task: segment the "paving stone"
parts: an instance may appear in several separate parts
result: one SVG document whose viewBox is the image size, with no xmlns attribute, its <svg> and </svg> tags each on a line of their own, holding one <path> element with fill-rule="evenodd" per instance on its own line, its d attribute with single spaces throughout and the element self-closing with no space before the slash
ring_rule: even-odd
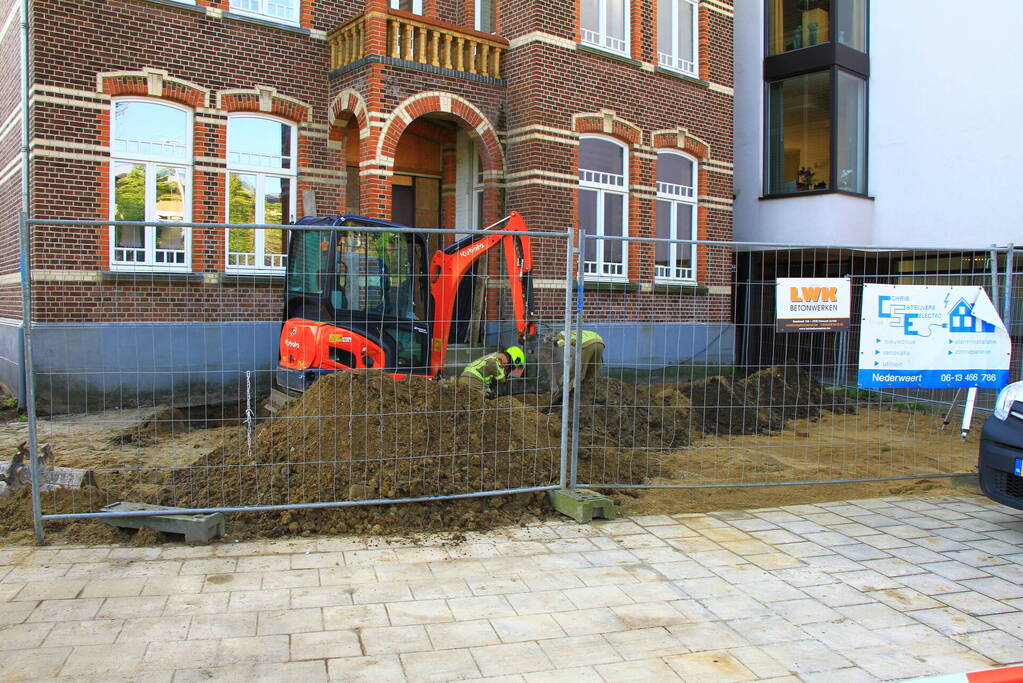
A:
<svg viewBox="0 0 1023 683">
<path fill-rule="evenodd" d="M 607 633 L 602 636 L 613 646 L 620 658 L 628 660 L 644 660 L 654 657 L 660 657 L 687 653 L 689 649 L 684 646 L 678 638 L 663 627 L 640 629 L 635 628 L 626 631 Z"/>
<path fill-rule="evenodd" d="M 470 651 L 480 671 L 483 676 L 492 676 L 534 672 L 552 669 L 553 665 L 540 647 L 535 642 L 501 644 L 472 648 Z"/>
<path fill-rule="evenodd" d="M 805 674 L 845 668 L 851 666 L 851 661 L 815 640 L 799 640 L 788 642 L 762 646 L 761 648 L 766 654 L 789 670 L 801 676 Z"/>
<path fill-rule="evenodd" d="M 777 678 L 787 676 L 790 672 L 788 668 L 780 663 L 761 649 L 754 646 L 738 647 L 726 651 L 760 679 L 768 679 L 773 680 Z"/>
<path fill-rule="evenodd" d="M 155 595 L 180 596 L 199 593 L 204 585 L 205 577 L 201 575 L 183 576 L 153 578 L 147 579 L 142 591 L 142 596 Z"/>
<path fill-rule="evenodd" d="M 180 668 L 182 664 L 187 664 L 188 668 L 214 667 L 219 665 L 218 654 L 220 641 L 216 640 L 191 640 L 189 641 L 156 641 L 148 644 L 143 660 L 143 666 L 148 669 L 169 670 Z"/>
<path fill-rule="evenodd" d="M 65 661 L 72 651 L 72 647 L 49 647 L 26 650 L 17 650 L 5 652 L 3 659 L 3 667 L 0 674 L 5 681 L 19 681 L 38 680 L 57 676 L 62 668 Z"/>
<path fill-rule="evenodd" d="M 318 683 L 328 680 L 324 661 L 302 662 L 247 664 L 201 669 L 178 670 L 174 676 L 174 683 L 203 683 L 210 681 L 234 682 L 239 681 L 258 681 L 262 683 L 289 683 L 300 680 L 304 683 Z"/>
<path fill-rule="evenodd" d="M 384 604 L 361 605 L 330 607 L 322 608 L 324 627 L 329 630 L 344 630 L 386 626 L 390 624 Z"/>
<path fill-rule="evenodd" d="M 262 589 L 258 591 L 241 591 L 229 593 L 229 603 L 227 609 L 231 611 L 252 611 L 283 610 L 288 609 L 292 606 L 291 599 L 291 589 L 283 588 L 279 589 Z"/>
<path fill-rule="evenodd" d="M 287 634 L 317 631 L 323 630 L 322 612 L 320 608 L 306 608 L 302 609 L 278 610 L 258 613 L 257 634 L 262 635 Z"/>
<path fill-rule="evenodd" d="M 227 608 L 230 594 L 224 593 L 204 593 L 202 594 L 170 595 L 165 603 L 164 614 L 170 616 L 221 613 Z"/>
<path fill-rule="evenodd" d="M 814 673 L 804 673 L 800 675 L 800 679 L 805 683 L 874 683 L 877 679 L 862 669 L 855 667 L 840 669 Z"/>
<path fill-rule="evenodd" d="M 621 657 L 613 646 L 602 635 L 587 635 L 539 640 L 539 644 L 550 660 L 556 664 L 558 668 L 570 668 L 596 665 L 620 661 Z"/>
<path fill-rule="evenodd" d="M 30 649 L 40 647 L 46 637 L 55 625 L 51 623 L 37 622 L 33 623 L 17 624 L 0 628 L 0 651 Z"/>
<path fill-rule="evenodd" d="M 624 683 L 654 681 L 678 681 L 682 680 L 674 670 L 659 659 L 644 659 L 646 660 L 623 662 L 624 663 L 597 665 L 596 669 L 600 676 L 609 683 Z"/>
<path fill-rule="evenodd" d="M 809 586 L 802 589 L 806 594 L 830 607 L 837 607 L 872 602 L 871 597 L 850 586 L 843 584 L 826 584 L 817 586 Z"/>
<path fill-rule="evenodd" d="M 685 680 L 711 680 L 723 683 L 753 680 L 757 677 L 736 659 L 726 651 L 707 651 L 667 657 L 663 660 Z"/>
<path fill-rule="evenodd" d="M 632 599 L 616 586 L 601 586 L 599 587 L 592 587 L 569 589 L 563 591 L 564 596 L 578 609 L 583 609 L 628 604 L 633 603 Z"/>
<path fill-rule="evenodd" d="M 668 631 L 678 639 L 681 644 L 689 650 L 695 652 L 745 646 L 751 644 L 745 637 L 722 622 L 706 622 L 697 624 L 685 624 L 667 627 Z"/>
<path fill-rule="evenodd" d="M 290 589 L 290 607 L 295 608 L 324 607 L 352 605 L 352 598 L 350 593 L 336 586 L 318 586 L 316 587 L 294 588 Z"/>
<path fill-rule="evenodd" d="M 492 596 L 482 596 L 467 598 L 455 598 L 447 601 L 448 606 L 457 621 L 481 618 L 506 617 L 517 616 L 515 610 L 503 595 L 494 595 Z"/>
<path fill-rule="evenodd" d="M 269 635 L 259 636 L 225 638 L 221 641 L 218 659 L 220 664 L 283 662 L 288 661 L 290 654 L 288 635 Z"/>
<path fill-rule="evenodd" d="M 917 574 L 898 577 L 898 582 L 910 588 L 933 597 L 939 596 L 945 593 L 961 592 L 969 588 L 964 585 L 938 575 L 929 572 L 927 573 Z"/>
<path fill-rule="evenodd" d="M 525 673 L 521 677 L 525 683 L 604 683 L 604 679 L 591 667 L 574 667 L 545 671 Z M 502 676 L 498 678 L 499 683 L 505 683 Z M 495 679 L 489 678 L 484 680 L 493 683 Z"/>
<path fill-rule="evenodd" d="M 961 581 L 960 584 L 966 588 L 983 594 L 997 600 L 1006 600 L 1010 599 L 1023 598 L 1023 586 L 1017 585 L 999 577 L 987 577 L 989 578 L 970 579 Z"/>
<path fill-rule="evenodd" d="M 73 599 L 71 600 L 46 600 L 39 602 L 35 608 L 28 617 L 27 621 L 63 622 L 93 619 L 103 603 L 103 599 Z"/>
<path fill-rule="evenodd" d="M 879 628 L 888 628 L 911 625 L 916 623 L 901 611 L 880 603 L 873 602 L 865 604 L 837 607 L 835 611 L 842 616 L 851 620 L 870 630 L 875 630 Z"/>
<path fill-rule="evenodd" d="M 804 639 L 806 635 L 802 630 L 779 617 L 764 617 L 760 618 L 731 620 L 727 622 L 728 626 L 737 632 L 751 645 L 763 645 Z"/>
<path fill-rule="evenodd" d="M 609 608 L 588 609 L 554 613 L 551 615 L 568 636 L 606 633 L 628 630 L 628 626 Z"/>
<path fill-rule="evenodd" d="M 25 585 L 15 596 L 12 600 L 19 601 L 63 600 L 77 598 L 86 586 L 87 582 L 81 579 L 69 580 L 59 580 L 36 581 Z"/>
<path fill-rule="evenodd" d="M 545 571 L 534 574 L 528 574 L 522 577 L 531 591 L 562 590 L 568 588 L 578 588 L 586 586 L 579 578 L 576 573 L 578 570 L 567 570 Z"/>
<path fill-rule="evenodd" d="M 771 612 L 783 618 L 790 623 L 797 626 L 818 622 L 839 620 L 844 617 L 841 613 L 819 601 L 808 598 L 794 600 L 775 602 L 770 605 Z"/>
<path fill-rule="evenodd" d="M 431 644 L 424 627 L 420 625 L 404 626 L 373 627 L 361 629 L 361 638 L 364 652 L 371 655 L 386 654 L 398 654 L 402 653 L 433 650 Z"/>
<path fill-rule="evenodd" d="M 940 608 L 943 604 L 918 591 L 908 588 L 877 590 L 866 594 L 868 601 L 877 601 L 899 611 L 936 608 Z"/>
<path fill-rule="evenodd" d="M 469 679 L 478 677 L 480 672 L 472 656 L 468 650 L 455 650 L 442 652 L 426 652 L 403 654 L 401 658 L 407 679 L 411 683 L 430 683 Z"/>
<path fill-rule="evenodd" d="M 162 615 L 167 600 L 167 596 L 140 596 L 138 597 L 115 597 L 106 599 L 96 615 L 98 619 L 132 618 Z"/>
<path fill-rule="evenodd" d="M 44 646 L 70 646 L 111 644 L 115 642 L 123 626 L 123 621 L 118 619 L 96 619 L 98 620 L 74 621 L 65 621 L 54 624 L 47 637 Z"/>
<path fill-rule="evenodd" d="M 552 616 L 544 614 L 496 618 L 491 618 L 491 624 L 503 642 L 514 642 L 538 640 L 538 639 L 563 637 L 565 633 Z"/>
<path fill-rule="evenodd" d="M 980 618 L 985 622 L 1005 632 L 1018 638 L 1023 638 L 1023 612 L 1017 611 L 1012 613 L 992 615 Z"/>
<path fill-rule="evenodd" d="M 386 605 L 391 624 L 395 626 L 453 621 L 453 616 L 445 601 L 441 599 L 433 600 L 419 600 L 390 603 Z"/>
<path fill-rule="evenodd" d="M 1005 602 L 998 601 L 984 595 L 971 591 L 966 592 L 946 594 L 939 596 L 940 601 L 949 606 L 957 609 L 971 616 L 979 616 L 1019 611 L 1017 608 Z"/>
<path fill-rule="evenodd" d="M 145 643 L 159 640 L 178 641 L 186 641 L 192 617 L 185 615 L 180 616 L 170 616 L 127 619 L 123 621 L 123 626 L 116 640 L 117 644 L 126 643 Z"/>
<path fill-rule="evenodd" d="M 974 632 L 952 635 L 953 639 L 972 650 L 989 659 L 996 664 L 1002 665 L 1018 663 L 1023 657 L 1023 640 L 999 630 L 987 630 L 989 631 Z"/>
<path fill-rule="evenodd" d="M 257 613 L 229 613 L 227 614 L 219 614 L 197 615 L 192 617 L 187 637 L 191 640 L 203 640 L 234 637 L 255 636 L 257 625 Z"/>
<path fill-rule="evenodd" d="M 501 643 L 500 639 L 488 620 L 484 620 L 434 624 L 427 624 L 426 630 L 435 650 L 442 650 L 474 647 Z"/>
<path fill-rule="evenodd" d="M 75 647 L 64 663 L 59 675 L 74 680 L 90 680 L 113 681 L 122 675 L 129 679 L 139 680 L 143 657 L 147 647 L 145 643 L 136 643 L 132 644 L 119 644 L 114 651 L 116 655 L 112 657 L 112 648 L 108 645 L 86 645 Z M 147 674 L 143 677 L 147 680 L 151 677 Z"/>
<path fill-rule="evenodd" d="M 331 680 L 340 680 L 349 683 L 384 683 L 406 681 L 401 662 L 397 655 L 380 655 L 334 659 L 328 660 L 328 675 Z"/>
</svg>

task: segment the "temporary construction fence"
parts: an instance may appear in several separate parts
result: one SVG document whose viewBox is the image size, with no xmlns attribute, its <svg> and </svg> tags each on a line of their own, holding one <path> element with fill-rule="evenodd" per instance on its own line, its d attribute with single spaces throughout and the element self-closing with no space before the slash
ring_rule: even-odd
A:
<svg viewBox="0 0 1023 683">
<path fill-rule="evenodd" d="M 1010 247 L 954 250 L 833 247 L 597 236 L 576 237 L 567 232 L 465 231 L 451 254 L 498 235 L 497 245 L 459 276 L 451 313 L 436 311 L 434 296 L 447 275 L 425 276 L 449 233 L 363 223 L 295 226 L 24 220 L 23 241 L 33 246 L 23 276 L 28 468 L 37 538 L 42 541 L 43 521 L 148 514 L 103 509 L 121 501 L 158 505 L 180 512 L 262 512 L 460 499 L 567 488 L 750 486 L 940 476 L 973 471 L 976 447 L 960 442 L 957 426 L 938 430 L 948 411 L 964 402 L 948 390 L 867 391 L 856 388 L 860 293 L 863 283 L 982 285 L 1001 308 L 1008 325 L 1018 301 Z M 849 277 L 853 284 L 852 323 L 846 332 L 776 334 L 773 308 L 776 277 Z M 530 239 L 534 270 L 523 284 L 532 297 L 532 318 L 538 327 L 524 377 L 504 382 L 502 395 L 487 398 L 456 379 L 464 364 L 483 353 L 517 343 L 522 322 L 515 313 L 516 269 L 529 259 L 515 237 Z M 291 317 L 338 321 L 384 349 L 386 358 L 354 350 L 351 339 L 330 339 L 320 363 L 360 367 L 352 372 L 279 372 L 277 359 L 288 350 L 281 323 Z M 596 331 L 605 341 L 602 375 L 583 384 L 582 330 Z M 433 365 L 438 320 L 450 323 L 445 369 Z M 60 467 L 89 470 L 80 487 L 58 486 Z M 308 389 L 269 412 L 271 387 L 296 394 L 296 381 Z M 567 400 L 553 403 L 548 385 L 559 378 Z M 994 392 L 981 390 L 978 407 L 990 407 Z M 294 263 L 283 278 L 289 242 Z M 552 338 L 569 337 L 568 354 Z"/>
</svg>

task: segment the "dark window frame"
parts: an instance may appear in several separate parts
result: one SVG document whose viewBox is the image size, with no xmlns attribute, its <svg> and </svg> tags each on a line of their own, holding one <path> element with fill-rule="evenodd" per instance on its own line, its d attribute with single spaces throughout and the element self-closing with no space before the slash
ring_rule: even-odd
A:
<svg viewBox="0 0 1023 683">
<path fill-rule="evenodd" d="M 865 42 L 866 52 L 861 52 L 833 40 L 817 45 L 792 50 L 775 55 L 769 55 L 771 6 L 774 0 L 764 0 L 763 65 L 763 119 L 762 199 L 770 199 L 830 194 L 841 194 L 872 199 L 869 193 L 869 97 L 870 0 L 863 0 Z M 830 90 L 829 95 L 830 118 L 829 135 L 829 166 L 828 189 L 806 190 L 792 192 L 771 192 L 768 186 L 771 142 L 769 122 L 771 85 L 784 79 L 826 71 L 829 75 Z M 864 193 L 837 189 L 838 171 L 837 165 L 838 147 L 837 123 L 838 71 L 843 71 L 864 80 L 863 179 Z M 853 0 L 832 0 L 832 12 L 837 16 L 840 5 Z"/>
</svg>

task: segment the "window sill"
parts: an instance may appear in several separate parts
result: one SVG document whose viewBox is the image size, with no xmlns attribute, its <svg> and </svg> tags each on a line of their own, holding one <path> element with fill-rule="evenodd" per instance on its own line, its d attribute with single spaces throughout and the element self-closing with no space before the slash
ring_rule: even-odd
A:
<svg viewBox="0 0 1023 683">
<path fill-rule="evenodd" d="M 158 5 L 175 8 L 202 15 L 206 15 L 206 7 L 195 5 L 194 2 L 183 2 L 176 0 L 142 0 L 145 2 Z"/>
<path fill-rule="evenodd" d="M 624 280 L 615 281 L 611 280 L 598 280 L 587 278 L 583 278 L 583 289 L 594 291 L 606 291 L 629 292 L 638 291 L 642 288 L 640 284 L 631 282 Z"/>
<path fill-rule="evenodd" d="M 765 194 L 758 198 L 762 201 L 778 199 L 827 195 L 841 195 L 873 201 L 875 197 L 865 194 L 857 193 L 844 190 L 830 189 L 823 189 L 819 190 L 811 190 L 782 193 L 777 193 Z"/>
<path fill-rule="evenodd" d="M 261 285 L 281 283 L 285 276 L 285 271 L 279 272 L 263 272 L 259 273 L 255 272 L 225 272 L 219 273 L 218 279 L 220 284 L 225 285 Z"/>
<path fill-rule="evenodd" d="M 136 282 L 149 283 L 156 282 L 189 283 L 194 282 L 201 283 L 204 279 L 204 274 L 185 270 L 163 270 L 140 268 L 128 270 L 118 265 L 117 270 L 101 271 L 100 276 L 102 282 Z"/>
<path fill-rule="evenodd" d="M 632 58 L 623 53 L 617 52 L 591 44 L 580 42 L 576 44 L 578 51 L 584 52 L 607 58 L 637 67 L 642 67 L 642 62 Z"/>
<path fill-rule="evenodd" d="M 709 89 L 710 83 L 688 74 L 661 66 L 656 66 L 655 71 L 656 73 L 680 80 L 694 85 L 704 89 Z"/>
<path fill-rule="evenodd" d="M 676 294 L 697 296 L 701 295 L 705 295 L 709 293 L 709 287 L 699 285 L 693 282 L 670 282 L 664 281 L 653 283 L 653 292 L 659 294 Z"/>
</svg>

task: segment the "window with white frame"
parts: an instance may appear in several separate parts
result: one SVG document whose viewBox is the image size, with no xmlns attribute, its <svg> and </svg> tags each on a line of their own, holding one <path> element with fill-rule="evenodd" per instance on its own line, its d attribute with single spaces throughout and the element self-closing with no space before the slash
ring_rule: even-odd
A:
<svg viewBox="0 0 1023 683">
<path fill-rule="evenodd" d="M 160 222 L 189 222 L 191 215 L 191 112 L 183 108 L 151 100 L 122 99 L 113 101 L 111 112 L 111 219 L 117 221 L 142 221 L 154 223 L 147 226 L 112 226 L 110 231 L 111 265 L 112 269 L 132 269 L 142 266 L 164 269 L 190 269 L 190 229 L 178 227 L 159 227 Z"/>
<path fill-rule="evenodd" d="M 494 5 L 494 0 L 474 0 L 474 30 L 487 33 L 493 33 L 495 28 Z"/>
<path fill-rule="evenodd" d="M 580 0 L 580 18 L 582 42 L 623 54 L 628 54 L 628 0 Z"/>
<path fill-rule="evenodd" d="M 580 141 L 579 160 L 578 218 L 580 227 L 586 234 L 601 237 L 626 237 L 628 233 L 627 221 L 628 209 L 628 150 L 624 145 L 610 139 L 598 137 L 582 137 Z M 584 275 L 592 278 L 627 279 L 627 251 L 621 239 L 586 239 L 584 266 Z"/>
<path fill-rule="evenodd" d="M 672 240 L 696 240 L 696 163 L 692 158 L 675 151 L 660 151 L 657 159 L 656 238 Z M 693 281 L 696 273 L 695 250 L 692 244 L 674 242 L 670 243 L 658 242 L 655 247 L 655 279 L 661 281 Z"/>
<path fill-rule="evenodd" d="M 299 0 L 230 0 L 231 11 L 239 13 L 282 23 L 299 24 Z"/>
<path fill-rule="evenodd" d="M 697 75 L 697 52 L 698 0 L 658 0 L 657 9 L 658 37 L 658 61 L 661 66 L 687 74 Z"/>
<path fill-rule="evenodd" d="M 422 0 L 390 0 L 389 3 L 389 8 L 412 13 L 419 15 L 423 14 Z"/>
<path fill-rule="evenodd" d="M 296 187 L 295 126 L 270 117 L 242 114 L 229 116 L 227 137 L 228 165 L 227 218 L 231 224 L 261 224 L 284 225 L 294 220 Z M 227 230 L 227 271 L 283 271 L 286 265 L 287 242 L 285 229 L 238 229 Z"/>
</svg>

